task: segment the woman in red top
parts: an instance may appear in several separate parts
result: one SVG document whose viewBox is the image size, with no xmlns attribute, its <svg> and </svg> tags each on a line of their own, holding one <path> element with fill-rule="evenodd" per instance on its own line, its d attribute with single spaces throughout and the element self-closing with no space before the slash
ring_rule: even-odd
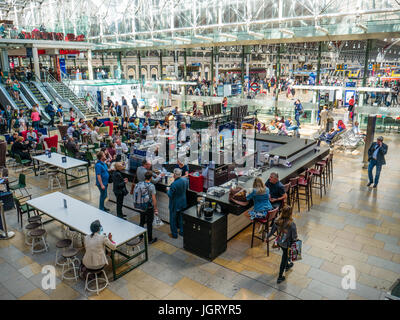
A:
<svg viewBox="0 0 400 320">
<path fill-rule="evenodd" d="M 346 128 L 346 127 L 342 120 L 339 120 L 337 126 L 338 130 L 341 131 L 345 130 Z"/>
<path fill-rule="evenodd" d="M 35 130 L 37 130 L 39 129 L 40 119 L 40 115 L 36 107 L 33 107 L 32 109 L 31 116 L 32 124 Z"/>
<path fill-rule="evenodd" d="M 228 102 L 227 97 L 224 97 L 222 102 L 223 112 L 224 113 L 226 113 Z"/>
</svg>

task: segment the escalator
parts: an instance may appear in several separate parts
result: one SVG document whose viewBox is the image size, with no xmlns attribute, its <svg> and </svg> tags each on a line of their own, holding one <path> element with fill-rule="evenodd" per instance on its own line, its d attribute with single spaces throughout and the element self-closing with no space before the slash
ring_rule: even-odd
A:
<svg viewBox="0 0 400 320">
<path fill-rule="evenodd" d="M 11 87 L 7 85 L 3 84 L 1 84 L 2 88 L 8 93 L 7 99 L 11 100 L 14 103 L 9 103 L 13 108 L 17 108 L 19 110 L 23 110 L 26 114 L 32 107 L 31 103 L 28 100 L 23 93 L 21 88 L 19 95 L 20 96 L 20 100 L 15 99 L 13 91 Z"/>
<path fill-rule="evenodd" d="M 37 104 L 39 107 L 39 111 L 41 115 L 42 119 L 46 120 L 47 122 L 50 121 L 50 117 L 48 115 L 45 111 L 45 108 L 48 103 L 48 102 L 35 85 L 34 83 L 26 82 L 27 83 L 21 82 L 20 81 L 21 89 L 21 90 L 30 103 L 33 105 Z"/>
</svg>

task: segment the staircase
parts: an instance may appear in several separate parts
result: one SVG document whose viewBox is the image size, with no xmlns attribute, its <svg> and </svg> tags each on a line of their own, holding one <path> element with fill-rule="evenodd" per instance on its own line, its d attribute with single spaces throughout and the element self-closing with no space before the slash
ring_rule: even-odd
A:
<svg viewBox="0 0 400 320">
<path fill-rule="evenodd" d="M 96 106 L 91 103 L 89 107 L 86 105 L 86 101 L 83 99 L 78 97 L 67 85 L 62 82 L 58 81 L 48 73 L 45 74 L 45 79 L 51 86 L 62 98 L 70 100 L 73 105 L 77 108 L 84 114 L 86 118 L 92 118 L 101 115 L 96 109 Z"/>
</svg>

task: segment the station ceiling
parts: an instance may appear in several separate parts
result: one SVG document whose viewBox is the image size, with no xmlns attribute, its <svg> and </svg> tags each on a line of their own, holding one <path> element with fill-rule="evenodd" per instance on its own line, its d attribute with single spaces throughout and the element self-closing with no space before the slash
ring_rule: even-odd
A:
<svg viewBox="0 0 400 320">
<path fill-rule="evenodd" d="M 12 20 L 15 27 L 27 30 L 42 26 L 50 31 L 79 34 L 84 34 L 87 41 L 91 42 L 96 50 L 145 49 L 167 49 L 246 45 L 272 45 L 276 43 L 294 43 L 324 41 L 328 42 L 355 41 L 370 39 L 400 39 L 400 0 L 194 0 L 33 0 L 29 1 L 17 0 L 0 0 L 0 14 L 2 20 Z"/>
</svg>

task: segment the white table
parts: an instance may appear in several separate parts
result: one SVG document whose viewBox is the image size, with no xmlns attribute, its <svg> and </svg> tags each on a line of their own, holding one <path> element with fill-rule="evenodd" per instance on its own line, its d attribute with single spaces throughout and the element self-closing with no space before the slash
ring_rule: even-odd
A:
<svg viewBox="0 0 400 320">
<path fill-rule="evenodd" d="M 145 242 L 144 249 L 130 256 L 118 250 L 111 250 L 111 256 L 114 280 L 120 277 L 148 260 L 147 245 L 147 230 L 137 225 L 91 206 L 86 203 L 73 198 L 60 192 L 55 192 L 27 201 L 28 205 L 58 221 L 72 228 L 85 235 L 91 234 L 90 227 L 92 221 L 99 220 L 106 234 L 111 233 L 114 241 L 118 247 L 139 236 L 143 235 Z M 116 273 L 116 269 L 136 257 L 144 253 L 145 257 L 143 260 L 118 274 Z M 114 256 L 116 252 L 128 259 L 126 259 L 120 263 L 115 263 Z M 67 203 L 67 208 L 64 207 L 64 198 Z"/>
<path fill-rule="evenodd" d="M 51 153 L 51 157 L 45 154 L 37 156 L 32 157 L 35 176 L 37 176 L 37 170 L 35 162 L 42 162 L 59 168 L 64 173 L 66 182 L 66 187 L 67 189 L 87 183 L 90 181 L 89 174 L 89 166 L 88 162 L 80 160 L 70 157 L 57 153 Z M 72 173 L 68 172 L 68 170 L 86 166 L 86 175 L 78 176 L 73 175 Z M 82 179 L 83 178 L 88 178 L 83 182 L 70 186 L 69 182 Z M 66 157 L 66 162 L 62 162 L 62 157 Z"/>
</svg>

